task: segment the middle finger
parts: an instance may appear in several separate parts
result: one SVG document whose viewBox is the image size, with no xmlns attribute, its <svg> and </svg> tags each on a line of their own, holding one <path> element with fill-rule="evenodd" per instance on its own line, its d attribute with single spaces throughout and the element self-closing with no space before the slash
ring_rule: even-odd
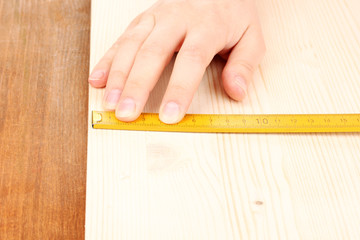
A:
<svg viewBox="0 0 360 240">
<path fill-rule="evenodd" d="M 148 98 L 151 91 L 160 77 L 164 69 L 171 59 L 176 49 L 183 39 L 185 34 L 185 30 L 179 23 L 167 23 L 169 22 L 156 25 L 153 31 L 143 44 L 136 56 L 135 61 L 128 78 L 116 109 L 116 117 L 123 121 L 133 121 L 139 116 Z"/>
</svg>

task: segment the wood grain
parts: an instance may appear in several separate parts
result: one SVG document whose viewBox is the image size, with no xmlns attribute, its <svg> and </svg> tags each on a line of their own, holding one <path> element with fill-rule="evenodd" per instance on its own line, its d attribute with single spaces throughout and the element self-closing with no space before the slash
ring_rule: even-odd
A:
<svg viewBox="0 0 360 240">
<path fill-rule="evenodd" d="M 73 1 L 67 0 L 20 0 L 16 1 L 0 1 L 0 123 L 0 239 L 84 239 L 87 127 L 87 105 L 88 87 L 87 83 L 89 52 L 90 1 L 86 0 Z"/>
<path fill-rule="evenodd" d="M 89 123 L 86 226 L 86 239 L 327 239 L 359 239 L 360 202 L 360 134 L 282 134 L 274 135 L 165 133 L 100 130 L 93 130 Z M 356 15 L 360 8 L 357 0 L 295 0 L 257 1 L 268 49 L 267 55 L 255 74 L 255 78 L 249 89 L 249 96 L 241 103 L 232 102 L 225 94 L 221 85 L 220 76 L 224 63 L 217 57 L 210 65 L 190 107 L 189 113 L 360 113 L 360 73 L 360 20 Z M 94 65 L 135 16 L 155 1 L 140 0 L 132 1 L 92 0 L 91 54 L 90 67 Z M 173 61 L 163 74 L 146 107 L 145 112 L 157 112 L 173 65 Z M 89 110 L 102 110 L 101 102 L 103 90 L 90 88 Z"/>
</svg>

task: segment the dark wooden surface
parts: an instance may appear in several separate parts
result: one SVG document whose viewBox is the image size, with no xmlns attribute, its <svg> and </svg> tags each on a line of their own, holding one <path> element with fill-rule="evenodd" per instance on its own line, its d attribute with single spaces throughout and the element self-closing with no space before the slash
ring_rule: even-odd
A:
<svg viewBox="0 0 360 240">
<path fill-rule="evenodd" d="M 90 0 L 0 0 L 0 239 L 84 239 L 86 179 L 87 114 L 89 42 L 90 20 Z"/>
</svg>

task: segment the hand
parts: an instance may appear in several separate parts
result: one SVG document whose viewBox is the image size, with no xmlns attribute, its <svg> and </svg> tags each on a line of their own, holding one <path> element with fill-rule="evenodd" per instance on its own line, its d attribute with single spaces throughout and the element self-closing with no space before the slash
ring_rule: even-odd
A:
<svg viewBox="0 0 360 240">
<path fill-rule="evenodd" d="M 171 124 L 179 122 L 184 116 L 207 67 L 215 55 L 218 54 L 227 60 L 222 76 L 224 88 L 228 95 L 235 100 L 241 100 L 245 97 L 248 83 L 251 79 L 254 70 L 260 62 L 265 52 L 265 45 L 256 9 L 255 0 L 160 0 L 146 11 L 135 18 L 122 35 L 106 53 L 95 67 L 89 78 L 90 84 L 95 87 L 106 87 L 104 98 L 104 107 L 108 110 L 116 110 L 116 116 L 119 120 L 126 121 L 136 120 L 142 111 L 151 91 L 174 54 L 178 52 L 169 84 L 161 104 L 159 118 L 165 123 Z"/>
</svg>

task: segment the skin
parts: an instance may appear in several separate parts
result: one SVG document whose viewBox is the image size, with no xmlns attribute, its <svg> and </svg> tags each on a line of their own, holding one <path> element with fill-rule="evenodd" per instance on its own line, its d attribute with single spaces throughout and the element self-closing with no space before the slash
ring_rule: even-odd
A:
<svg viewBox="0 0 360 240">
<path fill-rule="evenodd" d="M 89 82 L 93 87 L 101 88 L 106 87 L 104 98 L 104 107 L 108 110 L 115 110 L 116 117 L 123 121 L 131 121 L 136 120 L 142 111 L 151 91 L 174 54 L 178 52 L 167 90 L 164 94 L 159 113 L 160 120 L 165 123 L 172 124 L 179 122 L 184 116 L 199 85 L 206 69 L 215 55 L 218 54 L 227 61 L 222 74 L 223 85 L 226 92 L 233 100 L 241 101 L 246 95 L 248 83 L 251 81 L 254 70 L 260 62 L 265 52 L 265 45 L 254 0 L 160 0 L 150 8 L 135 18 L 125 31 L 105 54 L 97 64 L 90 75 Z"/>
</svg>

